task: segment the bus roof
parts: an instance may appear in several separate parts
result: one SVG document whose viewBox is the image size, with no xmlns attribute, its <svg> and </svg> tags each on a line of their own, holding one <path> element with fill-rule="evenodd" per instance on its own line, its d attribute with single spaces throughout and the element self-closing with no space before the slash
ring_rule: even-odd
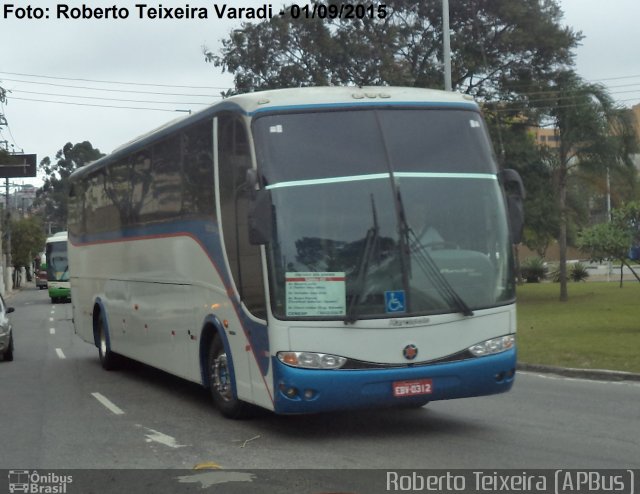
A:
<svg viewBox="0 0 640 494">
<path fill-rule="evenodd" d="M 440 106 L 463 105 L 477 107 L 470 97 L 459 93 L 423 88 L 393 87 L 362 87 L 337 86 L 333 87 L 313 87 L 284 89 L 242 94 L 228 99 L 238 104 L 247 114 L 252 115 L 259 112 L 313 107 L 332 106 L 367 106 L 397 104 L 406 105 L 421 104 L 428 104 Z"/>
<path fill-rule="evenodd" d="M 72 180 L 88 175 L 127 154 L 141 150 L 168 135 L 190 125 L 209 118 L 219 111 L 234 110 L 249 116 L 270 112 L 303 110 L 313 108 L 321 109 L 396 106 L 427 106 L 478 110 L 478 106 L 471 96 L 454 92 L 421 88 L 374 86 L 357 87 L 353 86 L 337 86 L 333 87 L 311 87 L 282 89 L 248 93 L 234 96 L 225 99 L 191 115 L 175 119 L 118 147 L 110 154 L 75 171 L 72 175 Z"/>
<path fill-rule="evenodd" d="M 61 242 L 66 242 L 68 239 L 68 232 L 66 231 L 60 231 L 62 232 L 58 232 L 47 238 L 46 243 Z"/>
</svg>

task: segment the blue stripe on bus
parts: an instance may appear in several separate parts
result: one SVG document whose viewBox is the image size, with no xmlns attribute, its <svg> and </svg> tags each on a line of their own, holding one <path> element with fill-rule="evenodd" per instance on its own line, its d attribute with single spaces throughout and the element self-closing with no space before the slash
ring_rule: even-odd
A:
<svg viewBox="0 0 640 494">
<path fill-rule="evenodd" d="M 377 408 L 386 406 L 417 405 L 430 401 L 496 394 L 508 391 L 512 386 L 515 378 L 516 358 L 516 348 L 498 354 L 459 361 L 432 365 L 384 369 L 360 370 L 318 370 L 294 368 L 281 363 L 277 358 L 273 356 L 275 396 L 275 413 L 286 414 L 313 413 L 352 409 Z M 393 397 L 393 383 L 399 381 L 410 381 L 419 379 L 432 379 L 432 394 L 402 397 Z M 284 394 L 288 388 L 295 388 L 298 394 L 293 399 Z M 310 398 L 305 398 L 305 392 L 313 393 Z"/>
<path fill-rule="evenodd" d="M 120 231 L 104 232 L 94 234 L 76 235 L 69 234 L 69 241 L 75 246 L 85 246 L 121 242 L 166 238 L 178 236 L 185 236 L 194 239 L 205 252 L 222 280 L 229 299 L 232 303 L 247 339 L 250 344 L 259 368 L 263 376 L 267 375 L 270 363 L 268 334 L 265 324 L 257 322 L 246 313 L 234 296 L 230 276 L 226 270 L 218 226 L 214 220 L 184 220 L 180 221 L 157 223 L 127 228 Z"/>
</svg>

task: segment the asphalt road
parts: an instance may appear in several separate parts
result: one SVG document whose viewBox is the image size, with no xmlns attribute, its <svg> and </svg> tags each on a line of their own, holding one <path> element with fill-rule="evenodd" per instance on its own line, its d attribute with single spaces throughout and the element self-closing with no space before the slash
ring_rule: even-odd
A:
<svg viewBox="0 0 640 494">
<path fill-rule="evenodd" d="M 419 410 L 384 410 L 304 416 L 276 416 L 266 412 L 249 420 L 233 421 L 221 417 L 210 403 L 207 393 L 200 387 L 131 361 L 119 371 L 107 372 L 100 367 L 96 349 L 73 334 L 70 304 L 50 304 L 45 292 L 29 288 L 11 295 L 7 304 L 16 308 L 14 316 L 15 362 L 0 362 L 0 469 L 183 469 L 191 472 L 195 467 L 220 468 L 226 472 L 260 469 L 567 469 L 640 468 L 640 383 L 586 381 L 520 372 L 513 390 L 505 395 L 431 403 Z M 311 492 L 313 483 L 292 492 Z"/>
</svg>

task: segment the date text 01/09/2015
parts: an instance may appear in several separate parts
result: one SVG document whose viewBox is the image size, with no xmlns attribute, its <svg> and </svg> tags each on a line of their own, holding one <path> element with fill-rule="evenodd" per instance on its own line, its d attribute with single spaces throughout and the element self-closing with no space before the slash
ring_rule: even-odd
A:
<svg viewBox="0 0 640 494">
<path fill-rule="evenodd" d="M 301 18 L 338 19 L 362 19 L 366 18 L 373 19 L 384 19 L 387 15 L 387 7 L 385 4 L 345 3 L 335 3 L 329 4 L 316 3 L 312 4 L 301 5 L 293 4 L 288 9 L 288 14 L 295 19 Z M 285 15 L 285 11 L 281 11 L 279 15 Z"/>
</svg>

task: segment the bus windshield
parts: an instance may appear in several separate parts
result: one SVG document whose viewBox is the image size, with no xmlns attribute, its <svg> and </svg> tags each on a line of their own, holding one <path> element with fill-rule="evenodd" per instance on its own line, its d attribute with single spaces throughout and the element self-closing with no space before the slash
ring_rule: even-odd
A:
<svg viewBox="0 0 640 494">
<path fill-rule="evenodd" d="M 471 110 L 412 108 L 377 108 L 364 110 L 338 110 L 264 115 L 256 119 L 253 126 L 259 172 L 264 185 L 271 193 L 273 208 L 273 237 L 267 246 L 269 279 L 273 315 L 282 319 L 337 319 L 352 320 L 385 317 L 401 317 L 460 312 L 470 316 L 471 311 L 512 303 L 515 295 L 510 240 L 501 190 L 496 175 L 496 165 L 481 115 Z"/>
<path fill-rule="evenodd" d="M 69 281 L 69 273 L 67 253 L 67 242 L 65 241 L 47 243 L 46 248 L 47 272 L 48 281 Z"/>
</svg>

